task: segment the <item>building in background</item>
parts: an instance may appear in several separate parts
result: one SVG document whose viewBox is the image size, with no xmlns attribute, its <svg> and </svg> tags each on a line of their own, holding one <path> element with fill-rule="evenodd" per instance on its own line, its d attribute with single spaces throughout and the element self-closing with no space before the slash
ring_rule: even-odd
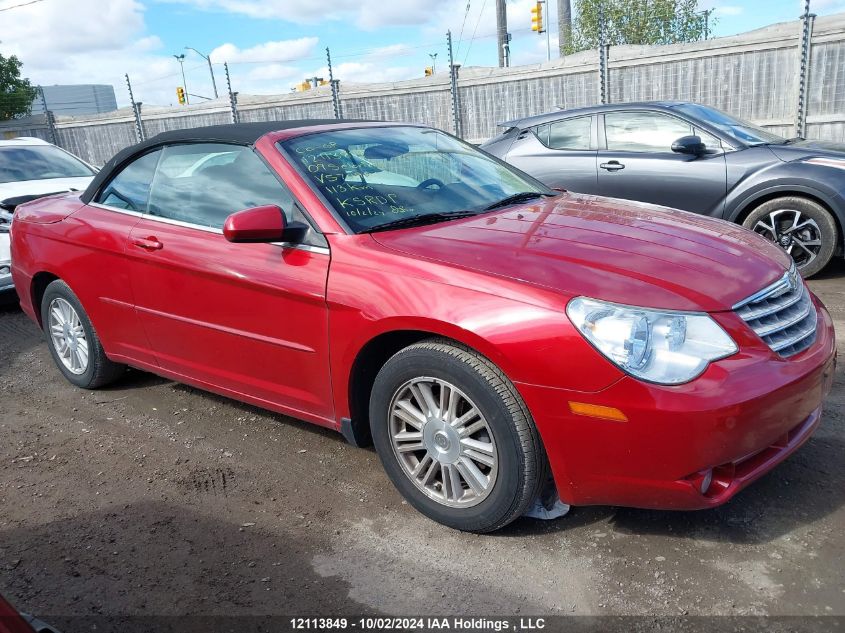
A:
<svg viewBox="0 0 845 633">
<path fill-rule="evenodd" d="M 47 107 L 56 116 L 69 116 L 104 113 L 116 110 L 117 106 L 114 87 L 110 85 L 80 84 L 78 85 L 64 85 L 42 86 Z M 32 115 L 44 114 L 44 106 L 40 95 L 33 101 Z"/>
</svg>

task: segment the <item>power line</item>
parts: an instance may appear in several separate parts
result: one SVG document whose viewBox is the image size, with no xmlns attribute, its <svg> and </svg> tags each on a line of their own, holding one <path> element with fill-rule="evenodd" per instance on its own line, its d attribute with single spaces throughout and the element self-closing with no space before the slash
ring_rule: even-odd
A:
<svg viewBox="0 0 845 633">
<path fill-rule="evenodd" d="M 485 8 L 488 0 L 484 0 L 481 7 L 476 24 L 473 31 L 473 34 L 468 44 L 468 46 L 464 60 L 464 65 L 465 67 L 471 48 L 472 44 L 476 37 L 477 30 L 479 25 Z"/>
<path fill-rule="evenodd" d="M 471 0 L 467 0 L 467 4 L 462 24 L 457 43 L 456 53 L 459 54 L 460 49 L 464 30 L 471 6 Z"/>
<path fill-rule="evenodd" d="M 31 5 L 44 1 L 42 0 L 30 0 L 30 1 L 7 7 L 0 8 L 0 12 Z"/>
</svg>

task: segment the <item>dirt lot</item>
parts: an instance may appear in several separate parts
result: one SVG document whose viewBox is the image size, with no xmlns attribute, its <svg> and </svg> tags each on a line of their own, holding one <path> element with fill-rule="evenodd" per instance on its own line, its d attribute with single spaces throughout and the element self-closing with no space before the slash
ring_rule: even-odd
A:
<svg viewBox="0 0 845 633">
<path fill-rule="evenodd" d="M 374 451 L 351 448 L 339 435 L 136 371 L 114 387 L 97 393 L 75 389 L 61 378 L 36 327 L 13 305 L 0 309 L 0 591 L 21 608 L 40 615 L 285 614 L 617 614 L 845 615 L 845 362 L 840 366 L 820 430 L 799 453 L 726 506 L 709 512 L 673 513 L 603 507 L 574 509 L 567 517 L 550 522 L 522 519 L 495 536 L 459 534 L 430 522 L 404 504 L 385 477 Z M 845 265 L 839 264 L 811 284 L 832 311 L 838 330 L 845 333 Z"/>
</svg>

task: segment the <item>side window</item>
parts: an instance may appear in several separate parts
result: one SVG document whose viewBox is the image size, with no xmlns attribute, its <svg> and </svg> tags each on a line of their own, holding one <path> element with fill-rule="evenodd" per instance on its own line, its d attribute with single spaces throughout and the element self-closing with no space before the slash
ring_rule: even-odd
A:
<svg viewBox="0 0 845 633">
<path fill-rule="evenodd" d="M 579 117 L 575 118 L 551 123 L 549 127 L 549 134 L 547 146 L 553 149 L 570 150 L 587 150 L 591 149 L 591 117 Z"/>
<path fill-rule="evenodd" d="M 164 148 L 153 181 L 149 207 L 150 215 L 213 228 L 222 228 L 226 218 L 234 212 L 253 207 L 272 204 L 278 205 L 289 215 L 287 221 L 293 221 L 294 203 L 292 196 L 265 164 L 250 148 L 224 144 L 201 143 L 168 146 Z"/>
<path fill-rule="evenodd" d="M 694 134 L 700 137 L 708 150 L 716 150 L 721 151 L 723 148 L 721 141 L 716 137 L 705 131 L 698 128 L 694 128 Z"/>
<path fill-rule="evenodd" d="M 543 145 L 548 146 L 549 144 L 549 132 L 550 126 L 548 123 L 546 124 L 539 125 L 532 128 L 534 133 Z"/>
<path fill-rule="evenodd" d="M 148 204 L 151 184 L 157 163 L 161 154 L 161 150 L 157 150 L 142 156 L 123 168 L 106 186 L 95 199 L 95 202 L 117 208 L 140 212 L 145 212 Z"/>
<path fill-rule="evenodd" d="M 692 126 L 677 118 L 654 112 L 612 112 L 604 114 L 607 145 L 609 151 L 623 151 L 665 153 L 671 152 L 671 144 L 680 137 L 692 134 Z"/>
</svg>

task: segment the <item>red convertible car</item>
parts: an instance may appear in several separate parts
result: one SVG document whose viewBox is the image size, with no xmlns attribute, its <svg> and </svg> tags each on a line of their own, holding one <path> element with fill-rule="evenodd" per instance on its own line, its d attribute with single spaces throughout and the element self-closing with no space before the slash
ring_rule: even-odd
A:
<svg viewBox="0 0 845 633">
<path fill-rule="evenodd" d="M 480 532 L 498 529 L 522 514 L 552 481 L 564 502 L 694 510 L 716 506 L 780 462 L 807 440 L 819 423 L 822 401 L 832 381 L 836 350 L 831 319 L 782 251 L 756 234 L 726 222 L 654 206 L 556 191 L 446 133 L 425 126 L 366 122 L 292 121 L 232 125 L 168 132 L 118 153 L 83 193 L 55 196 L 19 206 L 12 225 L 13 273 L 25 312 L 42 327 L 59 370 L 75 385 L 92 390 L 119 378 L 128 365 L 334 429 L 358 446 L 372 441 L 391 480 L 408 501 L 427 516 L 455 528 Z"/>
</svg>

